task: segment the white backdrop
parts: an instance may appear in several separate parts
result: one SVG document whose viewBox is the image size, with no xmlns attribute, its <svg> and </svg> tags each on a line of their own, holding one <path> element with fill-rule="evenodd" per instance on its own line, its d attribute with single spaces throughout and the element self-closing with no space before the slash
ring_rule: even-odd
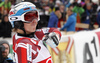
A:
<svg viewBox="0 0 100 63">
<path fill-rule="evenodd" d="M 99 48 L 100 44 L 99 46 L 99 41 L 98 37 L 96 33 L 92 31 L 81 31 L 83 32 L 79 32 L 73 35 L 75 48 L 75 56 L 76 60 L 75 58 L 76 62 L 74 63 L 100 63 L 100 46 Z M 99 32 L 100 34 L 100 30 L 99 28 Z M 100 38 L 100 37 L 99 36 L 99 38 Z M 88 62 L 89 61 L 91 62 Z"/>
</svg>

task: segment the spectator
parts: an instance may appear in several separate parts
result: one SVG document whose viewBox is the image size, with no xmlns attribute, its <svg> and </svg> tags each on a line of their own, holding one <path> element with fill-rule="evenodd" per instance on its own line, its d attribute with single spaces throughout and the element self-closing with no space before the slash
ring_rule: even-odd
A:
<svg viewBox="0 0 100 63">
<path fill-rule="evenodd" d="M 89 3 L 93 4 L 92 5 L 92 7 L 95 11 L 97 9 L 98 5 L 91 0 L 85 0 L 82 2 L 85 2 L 85 5 L 83 7 L 85 11 L 86 9 L 86 5 Z"/>
<path fill-rule="evenodd" d="M 74 5 L 73 12 L 74 12 L 78 14 L 79 14 L 79 15 L 81 19 L 81 15 L 85 10 L 82 8 L 80 3 L 78 3 L 75 7 Z"/>
<path fill-rule="evenodd" d="M 81 1 L 81 6 L 84 7 L 85 6 L 85 2 Z"/>
<path fill-rule="evenodd" d="M 81 21 L 81 14 L 85 11 L 81 6 L 81 5 L 80 1 L 76 0 L 74 0 L 74 1 L 71 6 L 75 7 L 73 9 L 74 14 L 75 13 L 77 13 L 76 20 L 77 18 L 77 23 L 80 23 Z M 79 30 L 79 28 L 76 28 L 76 30 Z"/>
<path fill-rule="evenodd" d="M 93 10 L 92 9 L 92 4 L 90 3 L 89 2 L 86 6 L 86 10 L 81 16 L 81 22 L 84 23 L 89 24 L 90 22 L 90 15 Z"/>
<path fill-rule="evenodd" d="M 69 8 L 67 12 L 68 16 L 69 16 L 66 23 L 64 25 L 61 29 L 62 31 L 66 29 L 67 33 L 69 31 L 75 31 L 76 19 L 76 13 L 73 13 L 72 9 L 74 8 Z"/>
<path fill-rule="evenodd" d="M 61 18 L 61 15 L 59 7 L 56 7 L 55 10 L 55 12 L 52 12 L 50 15 L 49 22 L 48 23 L 48 27 L 53 27 L 57 28 L 58 26 L 57 27 L 59 18 Z"/>
<path fill-rule="evenodd" d="M 13 60 L 8 57 L 8 55 L 10 51 L 10 46 L 9 43 L 6 41 L 5 40 L 2 40 L 0 41 L 0 49 L 3 49 L 4 48 L 4 51 L 2 51 L 0 52 L 1 53 L 1 57 L 0 57 L 1 59 L 0 59 L 0 63 L 13 63 Z M 1 52 L 2 52 L 2 53 Z"/>
<path fill-rule="evenodd" d="M 99 26 L 100 29 L 100 12 L 99 10 L 97 17 L 97 22 Z"/>
<path fill-rule="evenodd" d="M 60 28 L 61 27 L 61 23 L 66 21 L 66 15 L 65 6 L 64 5 L 60 5 L 59 9 L 60 7 L 60 11 L 62 15 L 58 22 L 58 27 Z"/>
<path fill-rule="evenodd" d="M 98 11 L 97 18 L 97 22 L 99 26 L 100 29 L 100 0 L 98 0 L 98 4 L 97 13 Z"/>
<path fill-rule="evenodd" d="M 53 0 L 49 0 L 49 5 L 51 9 L 52 6 L 53 8 L 55 4 L 54 4 Z"/>
<path fill-rule="evenodd" d="M 73 6 L 73 7 L 78 5 L 78 3 L 79 5 L 78 0 L 74 0 L 71 5 Z"/>
<path fill-rule="evenodd" d="M 92 0 L 83 0 L 82 2 L 86 3 L 85 4 L 83 7 L 86 11 L 86 4 L 91 3 L 92 3 Z"/>
<path fill-rule="evenodd" d="M 59 6 L 60 11 L 62 15 L 61 19 L 62 17 L 64 22 L 65 18 L 65 6 L 63 4 Z"/>
<path fill-rule="evenodd" d="M 49 6 L 49 0 L 44 0 L 41 5 L 42 5 L 42 9 L 43 9 L 45 15 L 49 15 L 49 11 L 50 7 Z"/>
<path fill-rule="evenodd" d="M 1 13 L 4 14 L 4 11 L 5 9 L 8 14 L 11 6 L 11 2 L 8 0 L 4 0 L 4 1 L 0 3 L 0 7 L 2 7 Z"/>
<path fill-rule="evenodd" d="M 53 10 L 54 12 L 54 8 L 55 2 L 54 4 L 53 0 L 49 0 L 49 4 L 50 10 L 49 8 L 50 14 Z"/>
<path fill-rule="evenodd" d="M 1 23 L 0 24 L 0 37 L 7 38 L 7 37 L 11 37 L 11 31 L 12 27 L 8 19 L 8 15 L 4 15 Z"/>
<path fill-rule="evenodd" d="M 56 0 L 55 5 L 55 7 L 59 7 L 62 3 L 60 0 Z"/>
<path fill-rule="evenodd" d="M 11 5 L 15 5 L 16 1 L 17 0 L 9 0 L 11 3 Z"/>
<path fill-rule="evenodd" d="M 39 1 L 37 0 L 33 0 L 32 3 L 35 4 L 38 9 L 41 9 L 41 6 Z"/>
<path fill-rule="evenodd" d="M 96 8 L 97 7 L 93 8 L 93 4 L 91 3 L 87 3 L 86 5 L 86 9 L 84 13 L 82 14 L 82 18 L 81 19 L 82 23 L 84 23 L 89 24 L 89 28 L 90 30 L 94 29 L 94 25 L 93 27 L 94 24 L 97 20 L 97 15 Z"/>
</svg>

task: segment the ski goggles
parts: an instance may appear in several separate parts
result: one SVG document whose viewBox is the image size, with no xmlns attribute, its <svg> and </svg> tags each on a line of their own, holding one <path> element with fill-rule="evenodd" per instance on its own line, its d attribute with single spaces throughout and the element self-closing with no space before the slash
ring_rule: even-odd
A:
<svg viewBox="0 0 100 63">
<path fill-rule="evenodd" d="M 23 14 L 20 16 L 14 16 L 9 18 L 11 22 L 12 21 L 22 21 L 28 23 L 29 23 L 35 20 L 39 21 L 39 16 L 37 11 L 30 11 L 28 12 L 27 12 Z"/>
<path fill-rule="evenodd" d="M 26 12 L 28 13 L 24 14 L 24 20 L 28 22 L 32 22 L 33 20 L 37 20 L 38 22 L 38 12 L 36 11 L 29 11 L 31 12 Z"/>
</svg>

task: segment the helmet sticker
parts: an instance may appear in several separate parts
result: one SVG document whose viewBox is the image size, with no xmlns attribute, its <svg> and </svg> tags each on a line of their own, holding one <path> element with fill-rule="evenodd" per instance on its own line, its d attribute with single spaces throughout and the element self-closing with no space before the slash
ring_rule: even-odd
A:
<svg viewBox="0 0 100 63">
<path fill-rule="evenodd" d="M 12 11 L 8 14 L 13 15 L 15 13 Z"/>
</svg>

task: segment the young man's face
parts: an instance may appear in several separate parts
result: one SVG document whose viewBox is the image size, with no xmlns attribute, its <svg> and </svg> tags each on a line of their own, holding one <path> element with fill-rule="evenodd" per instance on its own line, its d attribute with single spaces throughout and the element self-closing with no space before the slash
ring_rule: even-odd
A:
<svg viewBox="0 0 100 63">
<path fill-rule="evenodd" d="M 38 12 L 36 11 L 29 11 L 31 12 L 27 12 L 24 16 L 25 20 L 29 22 L 28 23 L 24 23 L 24 28 L 26 32 L 26 34 L 31 34 L 29 33 L 35 32 L 38 21 Z"/>
<path fill-rule="evenodd" d="M 24 28 L 26 32 L 26 34 L 31 34 L 29 33 L 35 32 L 38 21 L 36 20 L 31 21 L 33 22 L 28 23 L 24 23 Z"/>
<path fill-rule="evenodd" d="M 8 44 L 3 43 L 5 44 L 2 45 L 5 47 L 5 51 L 2 52 L 3 57 L 6 58 L 8 56 L 9 52 L 9 48 Z"/>
<path fill-rule="evenodd" d="M 88 9 L 86 10 L 91 10 L 92 6 L 90 5 L 85 7 Z"/>
<path fill-rule="evenodd" d="M 67 13 L 69 17 L 72 13 L 72 12 L 69 8 L 67 12 Z"/>
<path fill-rule="evenodd" d="M 4 19 L 5 23 L 6 22 L 10 21 L 8 20 L 8 16 L 5 16 Z"/>
</svg>

